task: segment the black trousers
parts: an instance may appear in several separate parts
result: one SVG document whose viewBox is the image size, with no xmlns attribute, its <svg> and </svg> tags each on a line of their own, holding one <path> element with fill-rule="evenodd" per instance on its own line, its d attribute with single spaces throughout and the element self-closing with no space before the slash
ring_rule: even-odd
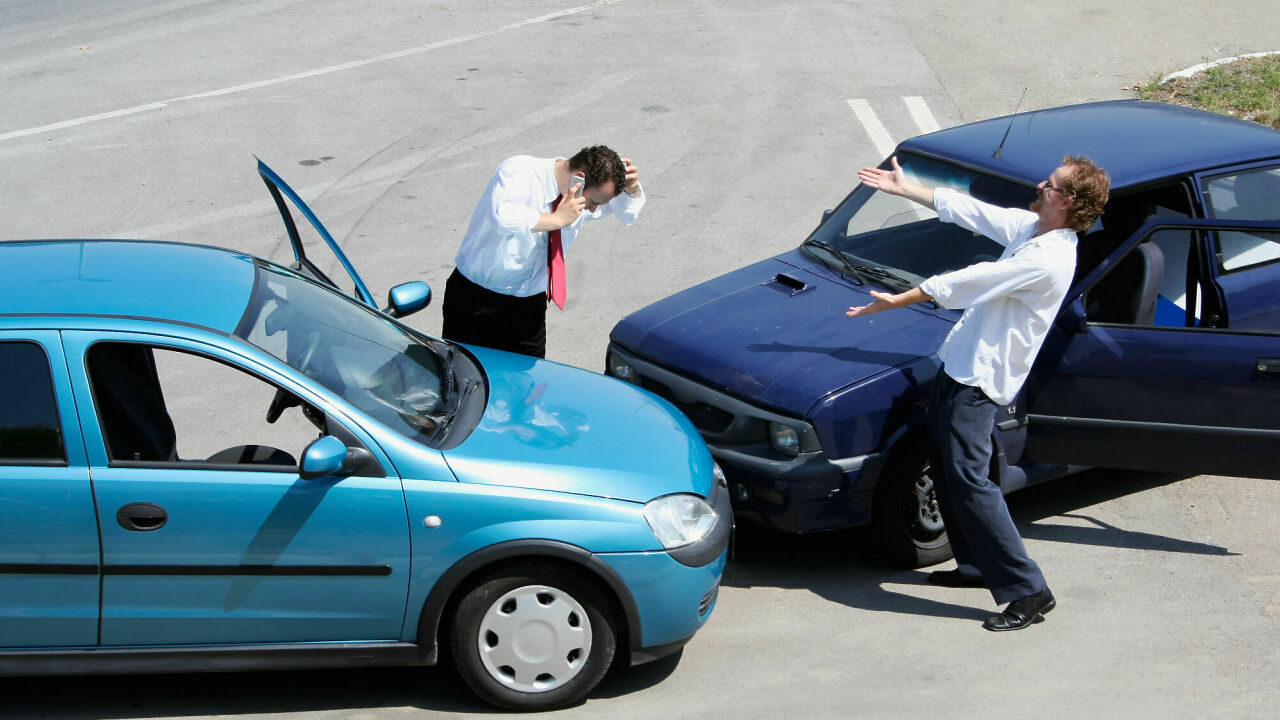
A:
<svg viewBox="0 0 1280 720">
<path fill-rule="evenodd" d="M 994 449 L 992 435 L 997 405 L 980 388 L 959 384 L 940 369 L 936 379 L 929 418 L 936 451 L 935 464 L 941 471 L 942 478 L 935 485 L 944 522 L 960 570 L 968 574 L 981 574 L 997 603 L 1003 604 L 1045 589 L 1046 583 L 1039 567 L 1028 555 L 1020 535 L 1010 515 L 1001 490 L 990 478 Z"/>
<path fill-rule="evenodd" d="M 539 358 L 545 358 L 547 296 L 543 294 L 527 297 L 515 297 L 492 291 L 469 280 L 456 269 L 447 280 L 442 308 L 443 320 L 442 337 L 453 341 L 513 352 Z"/>
</svg>

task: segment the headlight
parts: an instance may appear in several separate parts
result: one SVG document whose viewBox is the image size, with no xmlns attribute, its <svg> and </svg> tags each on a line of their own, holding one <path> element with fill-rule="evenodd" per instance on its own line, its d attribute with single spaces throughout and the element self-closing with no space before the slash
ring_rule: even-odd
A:
<svg viewBox="0 0 1280 720">
<path fill-rule="evenodd" d="M 627 382 L 634 383 L 637 381 L 636 374 L 632 366 L 615 353 L 608 353 L 606 361 L 606 369 L 608 374 L 616 378 Z"/>
<path fill-rule="evenodd" d="M 799 436 L 794 427 L 773 422 L 769 422 L 769 436 L 771 445 L 777 450 L 792 455 L 798 455 L 800 446 Z"/>
<path fill-rule="evenodd" d="M 718 514 L 702 497 L 689 494 L 676 494 L 655 499 L 645 505 L 643 511 L 644 516 L 656 537 L 665 549 L 669 550 L 698 542 L 706 538 L 718 522 Z"/>
</svg>

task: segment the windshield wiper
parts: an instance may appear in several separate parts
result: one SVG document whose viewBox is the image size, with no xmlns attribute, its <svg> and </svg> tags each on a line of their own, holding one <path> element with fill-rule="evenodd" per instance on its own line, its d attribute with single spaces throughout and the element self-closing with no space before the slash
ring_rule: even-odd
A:
<svg viewBox="0 0 1280 720">
<path fill-rule="evenodd" d="M 837 248 L 826 241 L 814 238 L 811 238 L 804 241 L 803 245 L 818 248 L 826 251 L 839 261 L 845 274 L 851 276 L 861 285 L 867 284 L 859 271 L 860 267 L 852 264 L 844 253 Z"/>
<path fill-rule="evenodd" d="M 454 373 L 454 357 L 455 351 L 453 345 L 448 345 L 446 355 L 444 359 L 445 366 L 444 370 L 445 378 L 443 397 L 441 399 L 443 403 L 452 395 L 456 385 L 456 381 Z"/>
<path fill-rule="evenodd" d="M 894 285 L 899 286 L 903 289 L 908 289 L 914 286 L 913 282 L 904 276 L 883 267 L 876 267 L 861 265 L 855 265 L 856 270 L 863 275 L 869 276 L 887 285 Z"/>
</svg>

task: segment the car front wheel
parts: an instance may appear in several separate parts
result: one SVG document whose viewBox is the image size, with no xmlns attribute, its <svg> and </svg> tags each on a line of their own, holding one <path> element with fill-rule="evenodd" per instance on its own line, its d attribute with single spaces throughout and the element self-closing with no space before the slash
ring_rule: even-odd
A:
<svg viewBox="0 0 1280 720">
<path fill-rule="evenodd" d="M 934 482 L 930 474 L 927 449 L 923 442 L 916 442 L 895 452 L 878 481 L 875 493 L 870 532 L 874 545 L 895 565 L 906 568 L 924 567 L 942 562 L 953 556 L 939 508 Z"/>
<path fill-rule="evenodd" d="M 523 711 L 548 710 L 574 704 L 592 690 L 607 672 L 616 650 L 616 638 L 608 603 L 595 588 L 570 572 L 553 565 L 532 565 L 487 576 L 472 587 L 461 600 L 452 619 L 451 643 L 455 664 L 466 683 L 482 698 L 499 707 Z"/>
</svg>

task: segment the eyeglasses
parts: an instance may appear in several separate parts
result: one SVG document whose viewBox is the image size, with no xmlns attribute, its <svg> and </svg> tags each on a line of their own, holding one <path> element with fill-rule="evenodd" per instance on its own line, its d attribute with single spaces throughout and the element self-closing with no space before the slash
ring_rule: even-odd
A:
<svg viewBox="0 0 1280 720">
<path fill-rule="evenodd" d="M 1042 186 L 1038 187 L 1038 193 L 1042 194 L 1046 189 L 1051 189 L 1064 196 L 1069 196 L 1063 189 L 1052 184 L 1051 180 L 1044 180 Z"/>
</svg>

